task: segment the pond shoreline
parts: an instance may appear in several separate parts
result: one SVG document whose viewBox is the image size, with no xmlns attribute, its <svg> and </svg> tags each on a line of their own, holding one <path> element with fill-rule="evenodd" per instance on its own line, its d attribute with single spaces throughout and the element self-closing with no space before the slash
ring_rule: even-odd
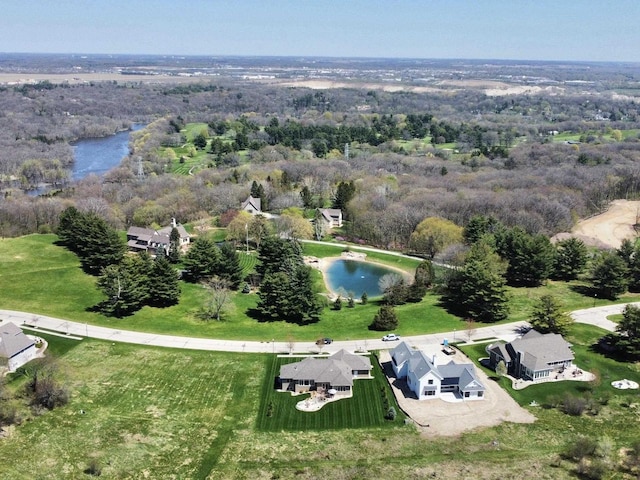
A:
<svg viewBox="0 0 640 480">
<path fill-rule="evenodd" d="M 305 264 L 320 271 L 322 274 L 324 284 L 328 293 L 326 294 L 329 300 L 335 300 L 339 295 L 331 289 L 328 280 L 328 270 L 336 261 L 345 260 L 366 263 L 376 265 L 395 272 L 402 276 L 406 282 L 410 282 L 414 279 L 409 273 L 404 270 L 397 267 L 388 265 L 371 260 L 367 260 L 366 253 L 360 252 L 342 252 L 341 256 L 337 257 L 324 257 L 320 258 L 308 256 L 304 258 Z"/>
</svg>

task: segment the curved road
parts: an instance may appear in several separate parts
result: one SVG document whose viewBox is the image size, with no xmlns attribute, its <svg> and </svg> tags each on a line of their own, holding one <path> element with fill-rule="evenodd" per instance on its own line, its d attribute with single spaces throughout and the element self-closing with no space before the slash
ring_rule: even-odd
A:
<svg viewBox="0 0 640 480">
<path fill-rule="evenodd" d="M 110 341 L 163 347 L 212 351 L 268 353 L 290 353 L 291 346 L 289 342 L 269 342 L 225 340 L 164 335 L 103 327 L 19 311 L 0 310 L 0 323 L 7 321 L 33 329 L 40 329 L 80 337 L 87 337 Z M 407 337 L 401 338 L 419 349 L 429 345 L 441 344 L 445 338 L 452 342 L 464 340 L 465 341 L 488 338 L 498 338 L 508 342 L 515 339 L 523 327 L 528 326 L 527 322 L 513 322 L 513 323 L 475 328 L 472 332 L 465 330 Z M 616 324 L 605 317 L 623 312 L 625 304 L 620 304 L 574 311 L 570 314 L 576 322 L 594 325 L 609 331 L 614 331 Z M 396 343 L 384 342 L 380 339 L 337 341 L 321 349 L 326 352 L 335 352 L 342 348 L 351 351 L 389 348 Z M 293 343 L 293 352 L 298 353 L 318 352 L 319 348 L 311 341 Z M 631 305 L 640 306 L 640 301 Z"/>
</svg>

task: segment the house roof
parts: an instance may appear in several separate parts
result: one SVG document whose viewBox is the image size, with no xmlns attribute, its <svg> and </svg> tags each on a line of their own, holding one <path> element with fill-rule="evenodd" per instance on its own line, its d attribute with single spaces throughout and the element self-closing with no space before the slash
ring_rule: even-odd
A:
<svg viewBox="0 0 640 480">
<path fill-rule="evenodd" d="M 257 211 L 261 211 L 261 200 L 260 198 L 256 198 L 249 195 L 249 197 L 242 203 L 241 208 L 244 209 L 249 205 L 254 208 L 253 209 Z"/>
<path fill-rule="evenodd" d="M 434 376 L 441 380 L 444 379 L 440 371 L 424 352 L 420 351 L 415 351 L 409 360 L 408 371 L 413 372 L 418 379 L 422 378 L 429 373 L 433 373 Z"/>
<path fill-rule="evenodd" d="M 341 217 L 342 213 L 340 209 L 333 209 L 328 208 L 320 210 L 322 215 L 326 220 L 330 222 L 335 219 L 339 219 Z"/>
<path fill-rule="evenodd" d="M 186 230 L 183 225 L 179 224 L 174 228 L 177 228 L 178 232 L 179 232 L 180 238 L 189 238 L 190 236 Z M 172 226 L 168 226 L 162 228 L 157 231 L 158 234 L 165 235 L 168 237 L 170 237 L 171 232 L 174 227 Z"/>
<path fill-rule="evenodd" d="M 409 346 L 406 342 L 402 341 L 397 346 L 392 349 L 390 353 L 391 357 L 395 359 L 395 363 L 399 366 L 410 358 L 414 352 Z"/>
<path fill-rule="evenodd" d="M 561 335 L 553 333 L 542 334 L 534 330 L 531 330 L 520 338 L 515 340 L 510 344 L 512 349 L 516 352 L 521 352 L 520 363 L 524 366 L 532 371 L 548 370 L 550 368 L 549 364 L 559 362 L 571 361 L 575 358 L 569 344 Z"/>
<path fill-rule="evenodd" d="M 457 364 L 451 361 L 447 364 L 443 365 L 437 367 L 444 380 L 450 379 L 449 384 L 457 384 L 461 392 L 470 391 L 477 391 L 484 390 L 484 386 L 482 384 L 477 378 L 475 374 L 475 370 L 472 364 Z"/>
<path fill-rule="evenodd" d="M 25 335 L 21 329 L 11 322 L 8 322 L 0 325 L 0 356 L 9 359 L 31 346 L 35 344 L 35 341 Z"/>
<path fill-rule="evenodd" d="M 280 378 L 295 380 L 312 380 L 318 383 L 327 383 L 333 386 L 353 386 L 352 369 L 345 362 L 329 358 L 327 359 L 320 359 L 308 357 L 299 362 L 283 365 L 280 370 Z"/>
<path fill-rule="evenodd" d="M 299 362 L 282 365 L 280 371 L 280 378 L 294 380 L 312 380 L 317 383 L 327 383 L 333 386 L 353 386 L 353 376 L 352 372 L 355 370 L 371 370 L 372 366 L 368 357 L 353 354 L 343 349 L 327 358 L 320 358 L 308 357 Z"/>
<path fill-rule="evenodd" d="M 345 362 L 349 366 L 351 370 L 370 370 L 373 368 L 370 359 L 366 356 L 354 354 L 342 349 L 329 357 L 330 359 L 339 360 Z"/>
<path fill-rule="evenodd" d="M 505 363 L 511 363 L 511 357 L 509 353 L 506 348 L 506 344 L 503 342 L 499 342 L 489 346 L 488 349 L 489 352 L 493 352 L 500 356 L 504 359 Z"/>
</svg>

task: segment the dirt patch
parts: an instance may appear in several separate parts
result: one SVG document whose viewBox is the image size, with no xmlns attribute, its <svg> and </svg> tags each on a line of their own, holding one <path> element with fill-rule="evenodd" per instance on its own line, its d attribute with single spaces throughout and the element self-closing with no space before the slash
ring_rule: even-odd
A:
<svg viewBox="0 0 640 480">
<path fill-rule="evenodd" d="M 417 424 L 423 435 L 428 437 L 447 436 L 455 436 L 476 428 L 494 426 L 506 421 L 516 423 L 533 423 L 536 419 L 531 413 L 519 406 L 515 400 L 484 373 L 476 368 L 478 378 L 486 388 L 484 400 L 480 400 L 452 403 L 437 399 L 420 401 L 411 396 L 404 380 L 400 381 L 393 378 L 390 363 L 391 359 L 388 350 L 380 353 L 380 361 L 391 382 L 393 391 L 400 406 Z M 448 357 L 446 361 L 453 360 L 457 363 L 470 363 L 469 359 L 458 351 L 454 356 Z M 443 360 L 438 360 L 439 364 L 446 362 Z M 433 348 L 439 350 L 439 345 Z"/>
<path fill-rule="evenodd" d="M 572 237 L 580 239 L 587 245 L 602 248 L 619 248 L 623 240 L 628 239 L 635 239 L 638 235 L 634 228 L 640 213 L 640 201 L 614 200 L 607 211 L 599 215 L 582 220 L 578 223 L 571 233 L 560 233 L 553 237 L 552 241 L 557 241 Z"/>
</svg>

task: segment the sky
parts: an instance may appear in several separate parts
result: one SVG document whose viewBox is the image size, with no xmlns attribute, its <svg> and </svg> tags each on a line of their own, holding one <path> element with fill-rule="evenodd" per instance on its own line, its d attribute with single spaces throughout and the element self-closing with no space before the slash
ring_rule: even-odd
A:
<svg viewBox="0 0 640 480">
<path fill-rule="evenodd" d="M 640 0 L 315 0 L 144 0 L 1 0 L 0 5 L 0 52 L 201 55 L 368 57 L 389 58 L 439 58 L 640 62 Z"/>
</svg>

